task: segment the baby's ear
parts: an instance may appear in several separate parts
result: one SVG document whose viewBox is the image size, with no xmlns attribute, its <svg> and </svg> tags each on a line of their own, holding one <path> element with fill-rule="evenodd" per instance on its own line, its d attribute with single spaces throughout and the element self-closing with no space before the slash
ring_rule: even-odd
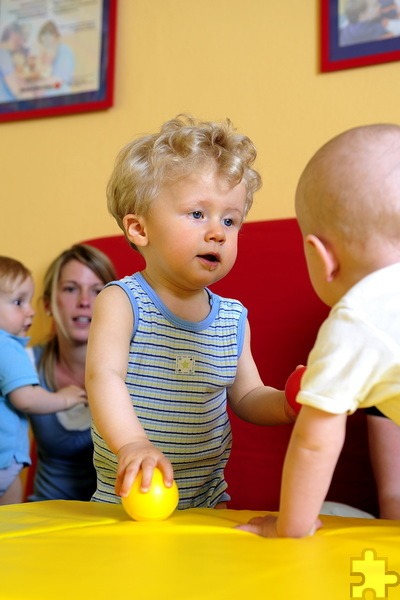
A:
<svg viewBox="0 0 400 600">
<path fill-rule="evenodd" d="M 330 282 L 334 280 L 339 268 L 339 262 L 333 247 L 331 245 L 324 242 L 318 237 L 312 234 L 308 234 L 305 238 L 304 242 L 314 254 L 324 276 L 325 281 Z"/>
<path fill-rule="evenodd" d="M 127 237 L 135 246 L 139 247 L 143 247 L 147 245 L 148 241 L 147 230 L 146 231 L 145 221 L 144 217 L 138 215 L 132 214 L 127 214 L 123 219 L 123 226 Z"/>
</svg>

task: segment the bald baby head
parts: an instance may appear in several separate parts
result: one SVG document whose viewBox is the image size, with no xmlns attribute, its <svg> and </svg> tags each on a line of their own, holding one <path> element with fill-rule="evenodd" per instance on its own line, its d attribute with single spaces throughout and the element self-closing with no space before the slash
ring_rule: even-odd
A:
<svg viewBox="0 0 400 600">
<path fill-rule="evenodd" d="M 311 233 L 323 239 L 332 236 L 344 243 L 356 244 L 365 242 L 366 236 L 379 237 L 392 244 L 400 244 L 400 127 L 392 124 L 378 124 L 353 128 L 335 137 L 319 149 L 306 166 L 301 176 L 296 192 L 296 211 L 299 223 L 304 235 Z"/>
</svg>

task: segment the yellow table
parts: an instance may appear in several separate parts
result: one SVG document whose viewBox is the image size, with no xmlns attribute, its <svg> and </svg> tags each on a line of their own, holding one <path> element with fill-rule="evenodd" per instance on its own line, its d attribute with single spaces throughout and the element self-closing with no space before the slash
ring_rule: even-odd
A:
<svg viewBox="0 0 400 600">
<path fill-rule="evenodd" d="M 324 526 L 314 537 L 300 540 L 269 540 L 234 529 L 237 524 L 246 522 L 255 514 L 248 511 L 197 509 L 176 512 L 166 521 L 153 523 L 135 522 L 128 517 L 121 506 L 67 501 L 51 501 L 0 507 L 0 599 L 59 600 L 115 600 L 209 599 L 278 600 L 348 600 L 352 598 L 381 598 L 382 589 L 388 600 L 400 599 L 400 586 L 395 587 L 400 571 L 400 521 L 387 521 L 356 519 L 328 516 L 322 518 Z M 376 592 L 363 592 L 362 577 L 350 573 L 360 564 L 365 566 L 366 583 L 373 583 Z M 375 564 L 378 573 L 371 574 Z"/>
</svg>

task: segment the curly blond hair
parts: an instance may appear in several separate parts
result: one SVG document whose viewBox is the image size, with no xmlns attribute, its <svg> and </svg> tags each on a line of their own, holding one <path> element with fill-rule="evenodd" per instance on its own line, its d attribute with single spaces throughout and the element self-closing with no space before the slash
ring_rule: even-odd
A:
<svg viewBox="0 0 400 600">
<path fill-rule="evenodd" d="M 118 155 L 107 188 L 107 201 L 109 211 L 116 220 L 120 228 L 124 231 L 123 219 L 127 214 L 146 215 L 151 203 L 158 195 L 164 184 L 210 164 L 215 164 L 219 174 L 234 186 L 244 181 L 247 191 L 245 209 L 245 215 L 250 210 L 254 194 L 261 186 L 261 176 L 252 167 L 256 157 L 256 148 L 248 137 L 237 133 L 229 118 L 222 122 L 201 122 L 188 115 L 182 114 L 164 124 L 158 133 L 144 136 L 127 144 Z"/>
</svg>

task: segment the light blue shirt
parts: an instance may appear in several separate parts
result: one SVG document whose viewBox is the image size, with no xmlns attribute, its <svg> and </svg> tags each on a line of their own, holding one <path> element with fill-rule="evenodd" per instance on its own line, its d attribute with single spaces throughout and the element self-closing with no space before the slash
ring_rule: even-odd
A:
<svg viewBox="0 0 400 600">
<path fill-rule="evenodd" d="M 152 443 L 168 457 L 174 467 L 174 476 L 179 489 L 179 509 L 198 507 L 213 507 L 220 502 L 229 500 L 224 472 L 231 448 L 231 428 L 226 408 L 227 390 L 235 380 L 238 360 L 243 348 L 247 310 L 239 301 L 220 297 L 208 290 L 210 309 L 208 316 L 200 321 L 186 321 L 175 316 L 164 304 L 140 273 L 114 283 L 125 291 L 131 303 L 134 316 L 134 327 L 129 356 L 126 383 L 137 416 Z M 114 503 L 121 502 L 114 489 L 117 469 L 117 460 L 93 424 L 94 462 L 97 472 L 97 489 L 92 500 Z"/>
<path fill-rule="evenodd" d="M 26 415 L 16 409 L 9 401 L 8 395 L 15 390 L 24 386 L 35 385 L 39 383 L 37 374 L 25 348 L 30 338 L 14 336 L 0 329 L 0 468 L 8 468 L 13 460 L 21 464 L 30 464 L 28 421 Z"/>
</svg>

